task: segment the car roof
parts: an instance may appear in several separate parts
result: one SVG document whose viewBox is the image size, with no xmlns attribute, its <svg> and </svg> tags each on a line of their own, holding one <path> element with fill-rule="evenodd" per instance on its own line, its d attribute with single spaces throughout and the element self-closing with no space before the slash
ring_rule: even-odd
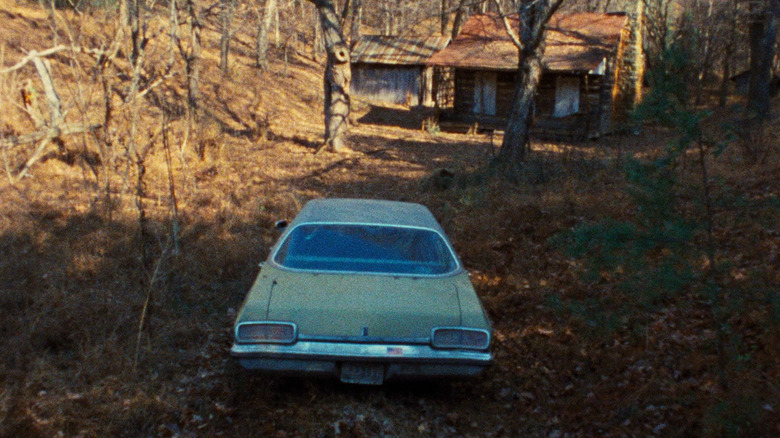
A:
<svg viewBox="0 0 780 438">
<path fill-rule="evenodd" d="M 387 225 L 393 225 L 428 228 L 444 234 L 443 230 L 429 210 L 422 204 L 395 201 L 364 199 L 328 198 L 324 199 L 315 199 L 307 202 L 290 225 L 290 229 L 302 223 L 343 223 Z"/>
</svg>

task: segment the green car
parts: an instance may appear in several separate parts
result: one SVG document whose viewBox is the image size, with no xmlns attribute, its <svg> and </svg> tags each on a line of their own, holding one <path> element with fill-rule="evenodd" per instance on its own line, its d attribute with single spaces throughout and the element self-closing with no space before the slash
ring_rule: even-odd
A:
<svg viewBox="0 0 780 438">
<path fill-rule="evenodd" d="M 412 203 L 358 199 L 318 199 L 308 202 L 283 232 L 271 251 L 237 316 L 231 354 L 246 369 L 297 375 L 334 376 L 347 383 L 378 384 L 394 379 L 473 376 L 491 364 L 491 325 L 465 270 L 440 226 L 426 207 Z"/>
</svg>

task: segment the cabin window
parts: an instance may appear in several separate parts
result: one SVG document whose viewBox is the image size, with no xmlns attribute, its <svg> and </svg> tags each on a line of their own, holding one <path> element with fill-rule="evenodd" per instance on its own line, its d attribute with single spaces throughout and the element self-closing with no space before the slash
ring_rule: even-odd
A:
<svg viewBox="0 0 780 438">
<path fill-rule="evenodd" d="M 580 89 L 580 77 L 566 77 L 560 76 L 556 78 L 555 106 L 553 116 L 557 118 L 565 117 L 570 115 L 575 114 L 579 111 Z"/>
<path fill-rule="evenodd" d="M 474 100 L 474 105 L 473 112 L 476 114 L 491 115 L 496 115 L 496 94 L 497 74 L 494 72 L 475 72 Z"/>
</svg>

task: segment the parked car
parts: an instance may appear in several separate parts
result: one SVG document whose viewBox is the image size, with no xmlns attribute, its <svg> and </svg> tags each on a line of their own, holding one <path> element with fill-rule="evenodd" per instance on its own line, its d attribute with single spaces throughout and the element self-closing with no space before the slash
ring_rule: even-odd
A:
<svg viewBox="0 0 780 438">
<path fill-rule="evenodd" d="M 429 210 L 420 204 L 362 199 L 318 199 L 308 202 L 283 231 L 262 267 L 237 316 L 231 353 L 244 368 L 284 374 L 334 376 L 347 383 L 380 384 L 391 379 L 473 376 L 491 364 L 491 325 L 470 281 L 448 238 Z"/>
</svg>

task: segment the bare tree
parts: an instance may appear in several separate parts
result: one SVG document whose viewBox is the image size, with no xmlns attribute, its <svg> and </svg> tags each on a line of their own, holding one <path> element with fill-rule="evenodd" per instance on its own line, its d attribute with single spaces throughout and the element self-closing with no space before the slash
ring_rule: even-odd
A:
<svg viewBox="0 0 780 438">
<path fill-rule="evenodd" d="M 362 17 L 362 4 L 361 0 L 352 0 L 350 4 L 351 4 L 351 8 L 350 17 L 351 21 L 350 30 L 350 44 L 354 44 L 360 37 L 360 29 Z"/>
<path fill-rule="evenodd" d="M 360 37 L 361 4 L 360 0 L 346 0 L 343 6 L 340 21 L 342 28 L 349 28 L 349 34 L 348 32 L 349 40 L 345 39 L 346 44 L 351 47 Z"/>
<path fill-rule="evenodd" d="M 542 59 L 545 47 L 544 38 L 547 22 L 561 5 L 564 0 L 524 0 L 517 5 L 518 18 L 517 29 L 513 26 L 498 0 L 494 0 L 507 32 L 518 49 L 519 59 L 518 78 L 515 86 L 514 101 L 500 151 L 494 162 L 507 173 L 514 173 L 526 156 L 529 143 L 533 112 L 533 102 L 542 72 Z"/>
<path fill-rule="evenodd" d="M 749 32 L 750 36 L 750 63 L 751 71 L 747 110 L 749 116 L 764 119 L 770 116 L 771 110 L 771 82 L 777 32 L 778 20 L 780 20 L 780 0 L 755 0 L 750 3 L 751 20 Z"/>
<path fill-rule="evenodd" d="M 144 49 L 140 46 L 142 39 L 141 34 L 143 31 L 143 26 L 141 22 L 143 18 L 142 11 L 142 0 L 132 0 L 129 11 L 129 22 L 132 44 L 131 62 L 135 63 L 136 59 L 140 56 L 140 52 Z"/>
<path fill-rule="evenodd" d="M 648 68 L 653 70 L 655 61 L 667 50 L 670 40 L 670 35 L 673 29 L 675 0 L 639 0 L 644 2 L 645 12 L 645 49 L 648 55 Z"/>
<path fill-rule="evenodd" d="M 324 50 L 323 46 L 322 27 L 321 22 L 319 19 L 319 15 L 318 13 L 313 16 L 312 21 L 312 27 L 314 30 L 314 34 L 312 44 L 312 56 L 315 61 L 319 63 Z"/>
<path fill-rule="evenodd" d="M 462 27 L 468 18 L 468 11 L 467 4 L 468 0 L 460 0 L 458 5 L 453 23 L 451 34 L 451 38 L 454 39 L 459 34 Z"/>
<path fill-rule="evenodd" d="M 713 27 L 713 11 L 714 7 L 713 0 L 695 0 L 693 5 L 698 14 L 698 21 L 702 23 L 700 30 L 700 42 L 698 47 L 700 54 L 697 76 L 696 99 L 695 103 L 698 105 L 702 103 L 706 77 L 712 66 L 714 35 L 712 31 Z"/>
<path fill-rule="evenodd" d="M 277 0 L 266 0 L 263 12 L 262 19 L 259 24 L 256 45 L 256 66 L 265 71 L 268 67 L 268 63 L 267 54 L 269 42 L 268 41 L 268 36 L 273 19 L 276 15 L 277 5 Z"/>
<path fill-rule="evenodd" d="M 449 27 L 449 19 L 450 15 L 449 6 L 449 0 L 441 0 L 440 17 L 440 31 L 441 35 L 446 35 Z"/>
<path fill-rule="evenodd" d="M 200 91 L 199 86 L 200 78 L 201 38 L 201 34 L 200 11 L 194 0 L 186 0 L 187 14 L 187 21 L 190 32 L 188 45 L 186 45 L 177 37 L 176 42 L 182 57 L 185 63 L 185 68 L 187 80 L 187 128 L 180 149 L 182 156 L 190 136 L 194 124 L 198 116 L 200 105 Z"/>
<path fill-rule="evenodd" d="M 719 96 L 719 107 L 725 107 L 728 96 L 730 77 L 732 73 L 733 66 L 732 59 L 736 50 L 738 27 L 737 29 L 738 2 L 730 2 L 727 7 L 722 9 L 721 14 L 731 16 L 732 20 L 720 20 L 722 23 L 725 22 L 724 29 L 725 39 L 723 46 L 721 61 L 721 66 L 722 70 L 721 77 L 721 82 Z"/>
<path fill-rule="evenodd" d="M 221 24 L 220 55 L 220 66 L 224 77 L 229 75 L 229 62 L 230 42 L 232 38 L 232 30 L 231 30 L 235 6 L 235 0 L 221 0 Z"/>
<path fill-rule="evenodd" d="M 332 0 L 308 0 L 316 6 L 319 12 L 325 46 L 327 53 L 327 60 L 324 77 L 324 103 L 325 137 L 321 150 L 327 148 L 337 152 L 345 150 L 344 138 L 348 128 L 348 119 L 350 111 L 350 99 L 349 88 L 351 77 L 350 52 L 345 40 L 339 19 Z"/>
</svg>

